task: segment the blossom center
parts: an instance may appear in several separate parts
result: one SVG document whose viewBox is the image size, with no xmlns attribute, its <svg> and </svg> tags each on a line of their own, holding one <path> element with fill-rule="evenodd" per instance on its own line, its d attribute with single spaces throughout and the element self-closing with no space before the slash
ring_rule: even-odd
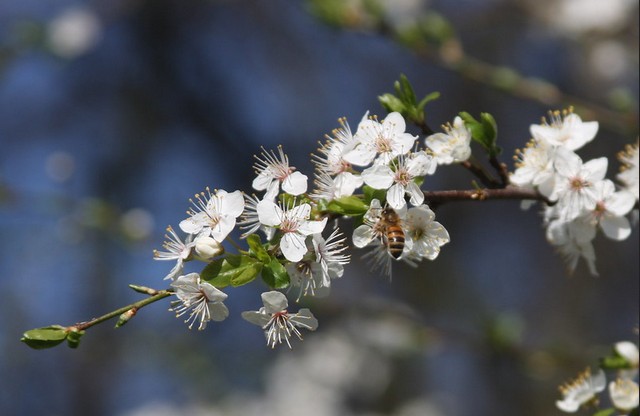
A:
<svg viewBox="0 0 640 416">
<path fill-rule="evenodd" d="M 418 228 L 411 229 L 409 232 L 410 237 L 411 235 L 412 240 L 416 241 L 421 240 L 425 233 L 423 229 L 418 227 Z"/>
<path fill-rule="evenodd" d="M 579 191 L 591 185 L 590 182 L 583 179 L 579 177 L 575 177 L 570 180 L 570 186 L 573 191 Z"/>
<path fill-rule="evenodd" d="M 377 152 L 380 153 L 387 153 L 392 151 L 392 143 L 390 139 L 385 137 L 381 135 L 378 135 L 375 141 L 375 147 Z"/>
<path fill-rule="evenodd" d="M 278 165 L 273 167 L 273 176 L 280 181 L 284 181 L 291 173 L 293 173 L 294 169 L 293 167 L 289 167 L 285 165 Z"/>
<path fill-rule="evenodd" d="M 413 179 L 413 175 L 412 175 L 408 172 L 406 168 L 402 167 L 399 167 L 397 171 L 395 172 L 394 179 L 395 182 L 405 186 Z"/>
<path fill-rule="evenodd" d="M 288 233 L 297 231 L 300 225 L 298 219 L 296 218 L 291 218 L 285 217 L 282 221 L 280 228 L 283 233 Z"/>
</svg>

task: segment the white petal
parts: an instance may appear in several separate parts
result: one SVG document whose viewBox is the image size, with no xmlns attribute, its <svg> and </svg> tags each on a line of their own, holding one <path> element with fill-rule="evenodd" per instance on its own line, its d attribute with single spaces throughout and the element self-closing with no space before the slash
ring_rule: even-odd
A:
<svg viewBox="0 0 640 416">
<path fill-rule="evenodd" d="M 179 258 L 174 266 L 163 280 L 169 280 L 169 279 L 173 280 L 178 276 L 179 276 L 183 273 L 184 269 L 184 267 L 183 260 Z"/>
<path fill-rule="evenodd" d="M 267 189 L 269 186 L 275 179 L 269 170 L 262 171 L 253 181 L 252 184 L 253 189 L 260 191 Z"/>
<path fill-rule="evenodd" d="M 362 248 L 366 246 L 374 239 L 375 235 L 371 226 L 364 224 L 356 228 L 354 231 L 352 239 L 355 247 Z"/>
<path fill-rule="evenodd" d="M 301 260 L 306 252 L 307 252 L 307 248 L 305 242 L 305 236 L 294 232 L 285 233 L 280 242 L 280 248 L 282 252 L 286 259 L 293 262 L 297 262 Z"/>
<path fill-rule="evenodd" d="M 351 150 L 345 153 L 343 157 L 344 160 L 356 166 L 367 166 L 372 162 L 376 155 L 375 149 L 369 146 L 365 145 L 361 143 Z"/>
<path fill-rule="evenodd" d="M 603 180 L 606 174 L 608 164 L 608 160 L 605 156 L 600 158 L 591 160 L 587 162 L 583 165 L 583 172 L 585 172 L 585 179 L 586 179 L 592 182 Z"/>
<path fill-rule="evenodd" d="M 606 210 L 616 216 L 623 216 L 629 213 L 633 208 L 635 204 L 635 198 L 630 192 L 624 191 L 619 191 L 610 196 L 606 201 Z"/>
<path fill-rule="evenodd" d="M 291 316 L 289 320 L 297 326 L 313 331 L 317 329 L 318 324 L 317 320 L 308 308 L 304 308 L 299 310 L 299 312 Z"/>
<path fill-rule="evenodd" d="M 562 176 L 567 178 L 577 176 L 582 166 L 582 161 L 580 157 L 575 153 L 567 149 L 563 148 L 558 148 L 555 155 L 554 166 L 557 172 Z"/>
<path fill-rule="evenodd" d="M 416 141 L 418 137 L 414 136 L 409 133 L 402 133 L 397 139 L 394 147 L 398 149 L 397 154 L 407 154 L 413 148 Z"/>
<path fill-rule="evenodd" d="M 236 218 L 232 216 L 228 215 L 222 215 L 217 224 L 211 230 L 211 235 L 217 242 L 222 242 L 234 228 L 236 223 Z"/>
<path fill-rule="evenodd" d="M 388 189 L 393 183 L 393 178 L 394 174 L 390 167 L 386 165 L 376 165 L 364 170 L 362 173 L 362 177 L 365 183 L 375 189 Z"/>
<path fill-rule="evenodd" d="M 242 192 L 237 190 L 231 193 L 227 193 L 222 197 L 220 199 L 220 210 L 222 214 L 226 214 L 235 217 L 237 217 L 241 215 L 244 209 L 245 202 Z M 219 191 L 217 195 L 218 195 L 223 191 Z"/>
<path fill-rule="evenodd" d="M 305 221 L 299 226 L 298 231 L 301 234 L 305 236 L 314 234 L 318 234 L 322 232 L 326 225 L 328 218 L 323 218 L 322 220 L 314 221 Z"/>
<path fill-rule="evenodd" d="M 599 369 L 597 373 L 593 375 L 592 374 L 591 380 L 594 393 L 595 392 L 599 392 L 603 391 L 606 387 L 606 376 L 603 370 Z"/>
<path fill-rule="evenodd" d="M 227 307 L 222 303 L 209 303 L 208 306 L 210 314 L 211 320 L 216 321 L 222 321 L 228 317 L 229 311 Z"/>
<path fill-rule="evenodd" d="M 192 234 L 196 234 L 200 232 L 206 223 L 207 217 L 206 213 L 202 212 L 199 212 L 194 215 L 180 222 L 179 226 L 184 233 Z"/>
<path fill-rule="evenodd" d="M 406 123 L 402 115 L 398 112 L 393 112 L 388 114 L 386 118 L 383 120 L 382 125 L 384 130 L 389 132 L 404 133 L 406 127 Z"/>
<path fill-rule="evenodd" d="M 209 283 L 207 282 L 201 282 L 199 288 L 205 296 L 209 302 L 223 302 L 229 296 Z"/>
<path fill-rule="evenodd" d="M 288 307 L 288 301 L 285 295 L 280 292 L 276 291 L 271 291 L 260 294 L 267 314 L 271 314 L 283 311 Z"/>
<path fill-rule="evenodd" d="M 275 201 L 278 195 L 280 189 L 279 182 L 280 181 L 274 180 L 268 186 L 263 197 L 263 200 Z"/>
<path fill-rule="evenodd" d="M 579 409 L 580 405 L 577 401 L 569 399 L 567 399 L 560 401 L 556 401 L 556 406 L 561 410 L 568 413 L 573 413 L 577 411 Z"/>
<path fill-rule="evenodd" d="M 605 235 L 609 238 L 614 240 L 619 241 L 626 239 L 631 233 L 631 226 L 628 219 L 625 217 L 610 216 L 606 215 L 600 220 L 600 225 Z"/>
<path fill-rule="evenodd" d="M 428 155 L 421 151 L 414 156 L 407 164 L 407 169 L 410 174 L 415 177 L 419 176 L 423 176 L 434 173 L 437 165 L 433 159 L 433 157 Z"/>
<path fill-rule="evenodd" d="M 406 189 L 406 193 L 410 194 L 410 203 L 415 206 L 421 205 L 424 201 L 424 194 L 416 183 L 412 181 L 408 185 Z"/>
<path fill-rule="evenodd" d="M 406 204 L 404 199 L 405 189 L 401 184 L 396 183 L 388 189 L 386 196 L 387 197 L 387 201 L 392 208 L 397 209 L 403 208 Z"/>
<path fill-rule="evenodd" d="M 349 196 L 353 194 L 356 189 L 363 185 L 363 181 L 362 177 L 353 174 L 349 172 L 343 172 L 336 176 L 334 180 L 336 197 Z"/>
<path fill-rule="evenodd" d="M 283 212 L 281 208 L 273 202 L 268 200 L 263 200 L 258 203 L 256 209 L 260 223 L 269 226 L 277 226 L 281 224 L 283 215 Z"/>
<path fill-rule="evenodd" d="M 299 195 L 305 193 L 307 190 L 307 176 L 297 171 L 295 171 L 286 177 L 282 183 L 282 189 L 287 193 L 291 195 Z"/>
<path fill-rule="evenodd" d="M 304 220 L 309 218 L 311 210 L 311 206 L 307 203 L 305 203 L 300 205 L 293 208 L 287 212 L 287 217 L 293 219 Z"/>
<path fill-rule="evenodd" d="M 177 277 L 175 281 L 170 284 L 171 287 L 182 290 L 191 290 L 196 291 L 198 290 L 197 285 L 200 278 L 198 273 L 189 273 L 189 274 Z"/>
<path fill-rule="evenodd" d="M 626 359 L 632 366 L 637 367 L 639 363 L 640 359 L 640 352 L 637 345 L 635 343 L 628 341 L 622 341 L 615 344 L 614 348 L 617 354 Z"/>
<path fill-rule="evenodd" d="M 589 142 L 593 140 L 597 133 L 599 128 L 599 125 L 597 121 L 593 121 L 589 122 L 583 122 L 581 126 L 579 127 L 578 132 L 579 136 L 581 136 L 580 147 Z"/>
<path fill-rule="evenodd" d="M 266 315 L 266 314 L 255 311 L 245 311 L 241 313 L 242 318 L 252 323 L 261 327 L 265 326 L 270 320 L 270 315 Z"/>
</svg>

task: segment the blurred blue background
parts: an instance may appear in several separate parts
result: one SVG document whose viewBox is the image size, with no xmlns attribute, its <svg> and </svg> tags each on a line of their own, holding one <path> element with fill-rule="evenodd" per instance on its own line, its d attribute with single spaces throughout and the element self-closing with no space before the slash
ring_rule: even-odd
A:
<svg viewBox="0 0 640 416">
<path fill-rule="evenodd" d="M 435 127 L 453 119 L 458 111 L 491 112 L 498 122 L 504 161 L 529 139 L 528 126 L 555 107 L 517 97 L 475 82 L 370 30 L 345 30 L 326 25 L 311 14 L 306 2 L 280 0 L 158 1 L 54 1 L 4 0 L 0 5 L 0 293 L 0 415 L 400 415 L 555 415 L 556 386 L 605 354 L 612 342 L 637 337 L 632 331 L 638 324 L 638 231 L 621 244 L 600 237 L 596 242 L 600 278 L 592 278 L 582 263 L 571 278 L 564 271 L 563 261 L 546 242 L 538 210 L 521 211 L 515 201 L 442 205 L 436 216 L 452 235 L 438 259 L 415 269 L 396 267 L 392 283 L 369 273 L 358 252 L 328 299 L 307 302 L 321 322 L 319 329 L 289 349 L 268 350 L 260 330 L 240 319 L 240 312 L 260 307 L 260 283 L 228 291 L 229 320 L 192 332 L 160 302 L 142 310 L 128 325 L 115 331 L 108 323 L 91 329 L 77 349 L 31 350 L 18 341 L 24 330 L 56 323 L 67 325 L 94 317 L 142 298 L 126 287 L 132 283 L 161 288 L 170 264 L 152 261 L 152 250 L 162 245 L 164 228 L 183 220 L 190 196 L 206 187 L 249 190 L 254 152 L 282 144 L 294 165 L 311 176 L 309 155 L 343 115 L 354 125 L 367 110 L 384 116 L 376 97 L 391 90 L 400 73 L 406 73 L 419 95 L 438 90 L 443 98 L 429 105 L 428 120 Z M 435 1 L 382 1 L 386 12 L 400 23 L 428 9 L 451 21 L 468 55 L 552 82 L 571 95 L 604 107 L 622 103 L 636 115 L 638 94 L 638 1 L 536 0 Z M 604 155 L 610 158 L 609 178 L 617 173 L 616 153 L 637 138 L 637 117 L 630 126 L 602 125 L 597 140 L 580 152 L 584 159 Z M 429 180 L 429 189 L 468 189 L 471 179 L 462 168 L 450 167 Z"/>
</svg>

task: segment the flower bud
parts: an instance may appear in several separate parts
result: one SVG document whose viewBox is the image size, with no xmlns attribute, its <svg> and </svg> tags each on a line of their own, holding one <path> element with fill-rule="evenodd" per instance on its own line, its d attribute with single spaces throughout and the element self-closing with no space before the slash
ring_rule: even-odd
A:
<svg viewBox="0 0 640 416">
<path fill-rule="evenodd" d="M 221 243 L 218 242 L 212 238 L 203 236 L 204 237 L 199 237 L 194 241 L 195 245 L 195 249 L 196 257 L 201 260 L 207 261 L 225 252 Z"/>
</svg>

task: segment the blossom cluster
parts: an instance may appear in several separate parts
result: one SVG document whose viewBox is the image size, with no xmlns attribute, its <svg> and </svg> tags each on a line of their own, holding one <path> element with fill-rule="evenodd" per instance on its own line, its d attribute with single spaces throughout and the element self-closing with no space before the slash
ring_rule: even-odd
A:
<svg viewBox="0 0 640 416">
<path fill-rule="evenodd" d="M 329 219 L 344 216 L 360 217 L 362 224 L 352 233 L 355 247 L 371 246 L 375 262 L 386 275 L 391 275 L 391 261 L 396 260 L 415 265 L 424 258 L 432 260 L 438 256 L 441 246 L 449 242 L 449 234 L 441 224 L 435 221 L 435 214 L 424 201 L 424 194 L 420 188 L 426 176 L 434 173 L 438 165 L 462 161 L 470 156 L 470 133 L 459 118 L 445 128 L 446 133 L 438 133 L 426 139 L 424 149 L 418 150 L 417 137 L 405 131 L 406 123 L 401 114 L 392 111 L 383 121 L 365 114 L 354 133 L 345 119 L 339 119 L 340 125 L 313 156 L 315 171 L 314 189 L 308 191 L 308 177 L 291 165 L 281 145 L 275 150 L 261 149 L 254 165 L 253 194 L 206 189 L 191 199 L 187 217 L 178 224 L 185 237 L 168 226 L 164 250 L 154 252 L 155 259 L 174 261 L 174 265 L 166 277 L 176 297 L 171 309 L 178 316 L 188 315 L 185 322 L 202 330 L 208 322 L 224 320 L 230 313 L 224 303 L 227 297 L 222 288 L 250 283 L 259 273 L 271 289 L 294 290 L 297 302 L 306 296 L 326 296 L 333 280 L 342 277 L 351 255 L 346 254 L 346 238 L 335 225 L 323 236 Z M 290 346 L 289 339 L 293 335 L 302 338 L 298 328 L 315 330 L 318 322 L 307 308 L 295 314 L 287 312 L 288 302 L 284 293 L 272 290 L 262 294 L 263 307 L 255 312 L 245 312 L 241 315 L 250 322 L 261 326 L 271 347 L 284 342 Z M 185 262 L 200 260 L 209 264 L 200 273 L 185 273 Z M 242 250 L 230 235 L 237 225 L 250 250 Z M 239 249 L 239 254 L 227 254 L 224 248 L 225 241 Z M 360 188 L 363 194 L 354 195 Z"/>
<path fill-rule="evenodd" d="M 400 113 L 392 112 L 382 121 L 365 113 L 354 134 L 345 119 L 340 119 L 341 127 L 335 130 L 319 150 L 320 155 L 313 155 L 316 168 L 316 189 L 312 195 L 327 201 L 335 201 L 349 207 L 349 197 L 359 188 L 363 186 L 367 205 L 363 218 L 363 224 L 355 229 L 353 235 L 353 246 L 360 248 L 371 246 L 373 250 L 367 254 L 373 257 L 374 268 L 391 277 L 391 261 L 398 260 L 413 265 L 425 258 L 433 260 L 439 255 L 440 247 L 451 240 L 445 228 L 434 220 L 435 214 L 424 201 L 425 197 L 421 187 L 427 175 L 433 175 L 438 165 L 464 161 L 471 155 L 471 135 L 458 116 L 454 122 L 454 127 L 445 127 L 446 133 L 437 133 L 426 138 L 422 149 L 418 149 L 418 137 L 406 132 L 406 122 Z"/>
<path fill-rule="evenodd" d="M 631 223 L 627 217 L 638 202 L 638 145 L 630 146 L 620 158 L 626 169 L 618 175 L 619 186 L 609 179 L 605 178 L 609 159 L 602 157 L 584 162 L 576 151 L 594 139 L 598 131 L 598 123 L 594 121 L 585 122 L 569 108 L 568 110 L 551 112 L 549 121 L 543 119 L 542 124 L 531 125 L 530 130 L 532 138 L 525 148 L 516 154 L 516 168 L 510 177 L 510 182 L 516 186 L 535 189 L 552 203 L 545 205 L 543 213 L 547 239 L 566 258 L 569 271 L 574 271 L 580 258 L 585 259 L 591 273 L 596 276 L 595 253 L 592 242 L 599 228 L 608 239 L 619 241 L 626 239 L 631 233 Z"/>
<path fill-rule="evenodd" d="M 615 377 L 607 384 L 605 371 L 601 368 L 593 375 L 589 367 L 573 380 L 558 387 L 563 399 L 556 401 L 556 406 L 564 412 L 571 413 L 577 412 L 580 408 L 592 406 L 597 407 L 600 403 L 598 394 L 608 388 L 609 398 L 613 408 L 606 411 L 607 416 L 615 414 L 622 416 L 628 414 L 639 406 L 639 386 L 637 381 L 639 362 L 639 351 L 637 345 L 629 341 L 622 341 L 615 344 L 613 348 L 613 356 L 603 359 L 603 367 L 611 367 L 617 369 Z"/>
</svg>

